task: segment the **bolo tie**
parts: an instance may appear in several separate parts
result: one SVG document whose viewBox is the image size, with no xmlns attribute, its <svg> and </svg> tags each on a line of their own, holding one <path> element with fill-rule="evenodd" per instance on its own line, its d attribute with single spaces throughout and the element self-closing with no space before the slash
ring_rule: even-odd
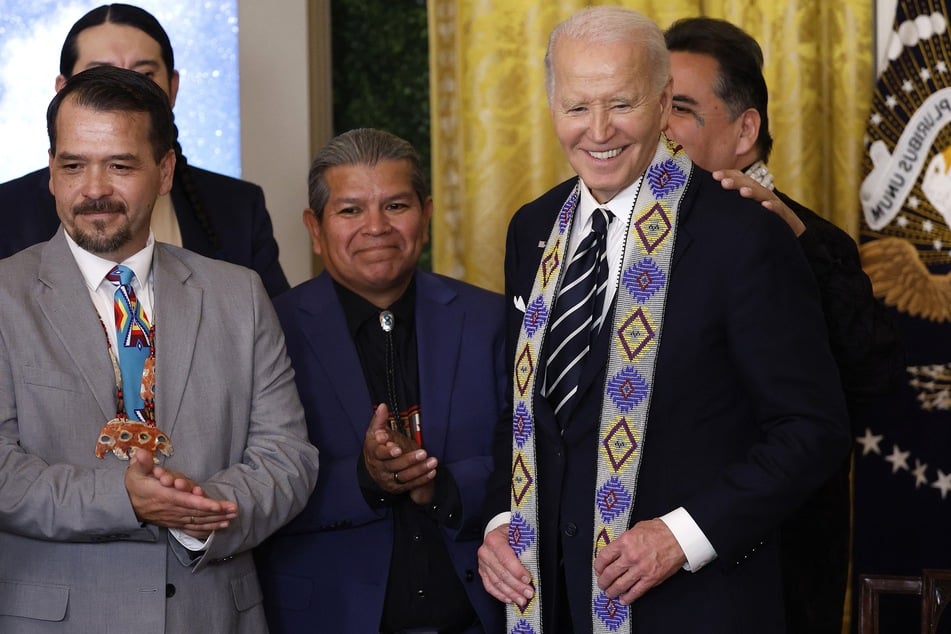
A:
<svg viewBox="0 0 951 634">
<path fill-rule="evenodd" d="M 413 412 L 408 412 L 408 424 L 404 425 L 399 404 L 396 382 L 397 370 L 396 354 L 393 331 L 395 327 L 395 316 L 390 310 L 384 310 L 379 313 L 379 323 L 384 336 L 384 358 L 386 381 L 386 397 L 391 416 L 391 428 L 415 440 L 418 445 L 422 448 L 422 439 L 420 413 L 418 408 L 413 408 Z"/>
</svg>

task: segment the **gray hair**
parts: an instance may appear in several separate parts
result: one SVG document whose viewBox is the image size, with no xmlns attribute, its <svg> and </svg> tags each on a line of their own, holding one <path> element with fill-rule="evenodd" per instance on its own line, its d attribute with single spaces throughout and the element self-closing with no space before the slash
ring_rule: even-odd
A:
<svg viewBox="0 0 951 634">
<path fill-rule="evenodd" d="M 670 67 L 669 56 L 662 31 L 657 24 L 643 14 L 622 7 L 612 6 L 592 6 L 578 11 L 557 25 L 551 32 L 545 57 L 546 83 L 546 92 L 550 104 L 554 93 L 554 77 L 552 55 L 555 45 L 560 38 L 565 37 L 583 41 L 589 44 L 602 44 L 625 43 L 642 48 L 647 57 L 647 66 L 653 74 L 652 83 L 657 95 L 662 92 L 670 77 Z"/>
<path fill-rule="evenodd" d="M 386 131 L 369 128 L 358 128 L 343 133 L 333 138 L 317 152 L 310 168 L 308 177 L 309 195 L 309 205 L 318 219 L 322 219 L 323 211 L 330 197 L 330 189 L 324 176 L 327 170 L 333 167 L 353 165 L 375 166 L 382 161 L 409 161 L 412 167 L 412 186 L 422 205 L 428 197 L 428 189 L 418 153 L 409 142 Z"/>
</svg>

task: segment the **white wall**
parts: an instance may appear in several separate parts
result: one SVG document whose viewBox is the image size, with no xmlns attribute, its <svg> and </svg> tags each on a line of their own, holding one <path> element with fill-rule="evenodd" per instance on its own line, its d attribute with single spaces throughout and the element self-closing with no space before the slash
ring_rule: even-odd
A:
<svg viewBox="0 0 951 634">
<path fill-rule="evenodd" d="M 309 95 L 308 90 L 307 0 L 239 0 L 239 48 L 242 178 L 259 184 L 264 190 L 280 251 L 281 264 L 292 286 L 312 277 L 310 243 L 301 220 L 301 214 L 307 203 L 306 179 L 310 161 Z"/>
</svg>

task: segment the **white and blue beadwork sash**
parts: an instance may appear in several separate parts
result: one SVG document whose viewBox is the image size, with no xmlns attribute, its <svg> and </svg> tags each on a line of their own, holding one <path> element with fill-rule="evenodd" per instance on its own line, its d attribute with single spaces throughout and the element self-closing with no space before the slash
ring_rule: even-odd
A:
<svg viewBox="0 0 951 634">
<path fill-rule="evenodd" d="M 594 534 L 593 555 L 628 528 L 644 440 L 675 237 L 677 212 L 693 165 L 681 148 L 662 137 L 636 198 L 627 235 L 613 316 L 611 342 L 601 409 L 597 476 L 594 506 Z M 530 573 L 535 595 L 523 609 L 512 603 L 507 607 L 507 631 L 511 634 L 542 634 L 542 602 L 538 555 L 537 477 L 533 404 L 536 392 L 536 380 L 545 376 L 537 361 L 547 332 L 548 321 L 563 273 L 568 238 L 580 194 L 580 180 L 561 208 L 545 248 L 526 309 L 517 344 L 514 377 L 511 521 L 509 527 L 509 543 Z M 592 614 L 594 634 L 631 632 L 629 607 L 606 597 L 598 587 L 592 565 Z"/>
</svg>

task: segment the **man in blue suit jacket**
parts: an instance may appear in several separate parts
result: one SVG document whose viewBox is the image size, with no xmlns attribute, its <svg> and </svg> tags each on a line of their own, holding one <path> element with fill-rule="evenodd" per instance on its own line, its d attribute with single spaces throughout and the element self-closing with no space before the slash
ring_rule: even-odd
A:
<svg viewBox="0 0 951 634">
<path fill-rule="evenodd" d="M 268 294 L 272 297 L 290 288 L 278 260 L 278 248 L 261 188 L 257 185 L 188 165 L 176 140 L 176 168 L 171 195 L 160 197 L 153 213 L 153 227 L 157 240 L 182 246 L 199 254 L 252 268 L 261 276 Z M 61 54 L 60 75 L 56 81 L 57 91 L 73 74 L 93 66 L 107 64 L 146 73 L 164 90 L 174 107 L 179 80 L 168 35 L 153 15 L 140 8 L 123 4 L 111 4 L 93 9 L 76 22 L 66 37 Z M 60 225 L 49 188 L 50 174 L 47 167 L 0 185 L 0 252 L 0 258 L 7 257 L 25 248 L 50 239 Z"/>
<path fill-rule="evenodd" d="M 338 136 L 319 152 L 310 170 L 310 206 L 303 218 L 327 271 L 276 299 L 275 304 L 284 330 L 306 416 L 311 441 L 321 449 L 322 469 L 318 486 L 304 512 L 257 552 L 270 629 L 274 632 L 499 632 L 502 606 L 485 592 L 476 574 L 476 551 L 480 542 L 485 484 L 491 469 L 492 434 L 505 409 L 504 311 L 500 295 L 415 268 L 427 235 L 432 206 L 415 150 L 402 139 L 378 130 L 356 129 Z"/>
<path fill-rule="evenodd" d="M 617 7 L 599 6 L 578 12 L 553 31 L 546 59 L 549 103 L 556 133 L 578 177 L 561 184 L 517 211 L 509 226 L 505 264 L 509 347 L 513 376 L 513 417 L 507 437 L 500 432 L 487 502 L 488 529 L 479 554 L 486 589 L 509 606 L 509 632 L 566 633 L 762 634 L 783 632 L 783 602 L 776 528 L 839 463 L 850 445 L 844 403 L 828 342 L 814 279 L 794 237 L 779 218 L 734 192 L 725 191 L 662 135 L 671 107 L 669 59 L 660 29 L 643 15 Z M 557 326 L 571 262 L 602 209 L 607 209 L 605 306 L 592 312 L 607 326 L 581 332 L 590 346 L 575 384 L 578 400 L 568 414 L 555 411 L 561 400 L 552 398 L 552 364 L 565 340 L 548 336 Z"/>
</svg>

